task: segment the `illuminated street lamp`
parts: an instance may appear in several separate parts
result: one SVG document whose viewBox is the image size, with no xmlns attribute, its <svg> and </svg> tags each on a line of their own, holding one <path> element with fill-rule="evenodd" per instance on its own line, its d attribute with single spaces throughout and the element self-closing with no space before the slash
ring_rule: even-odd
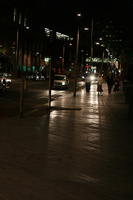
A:
<svg viewBox="0 0 133 200">
<path fill-rule="evenodd" d="M 93 20 L 92 18 L 91 27 L 91 61 L 92 63 L 93 53 Z"/>
<path fill-rule="evenodd" d="M 77 69 L 78 61 L 79 47 L 79 27 L 78 25 L 77 32 L 76 45 L 76 52 L 75 61 L 74 74 L 74 92 L 73 90 L 74 94 L 73 92 L 74 98 L 76 96 L 76 92 L 77 82 Z M 77 17 L 81 17 L 82 16 L 81 13 L 77 13 Z"/>
<path fill-rule="evenodd" d="M 76 48 L 76 54 L 75 61 L 74 76 L 74 98 L 76 95 L 77 81 L 77 67 L 78 69 L 77 65 L 78 67 L 78 62 L 79 48 L 79 35 L 80 37 L 79 25 L 77 29 L 77 33 Z M 83 30 L 85 31 L 89 31 L 89 28 L 88 27 L 84 27 Z M 79 13 L 76 15 L 79 17 L 81 17 L 81 14 Z"/>
</svg>

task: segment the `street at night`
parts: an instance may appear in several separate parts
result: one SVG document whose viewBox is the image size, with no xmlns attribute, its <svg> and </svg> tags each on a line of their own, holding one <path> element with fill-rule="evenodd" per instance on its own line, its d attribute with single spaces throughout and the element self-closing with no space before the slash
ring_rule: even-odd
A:
<svg viewBox="0 0 133 200">
<path fill-rule="evenodd" d="M 63 0 L 50 1 L 46 0 L 31 1 L 25 0 L 1 0 L 0 3 L 0 200 L 133 200 L 133 102 L 133 32 L 132 28 L 133 10 L 133 0 L 122 1 L 118 0 L 112 0 L 108 2 L 104 0 L 98 1 L 77 0 L 76 2 Z"/>
<path fill-rule="evenodd" d="M 0 200 L 11 199 L 15 200 L 27 199 L 40 200 L 44 199 L 51 200 L 89 199 L 94 200 L 131 200 L 133 197 L 132 184 L 133 186 L 132 165 L 133 161 L 132 157 L 133 149 L 133 129 L 132 120 L 128 120 L 128 104 L 125 103 L 125 98 L 122 91 L 108 95 L 106 83 L 105 82 L 103 96 L 98 96 L 96 90 L 96 84 L 92 85 L 90 93 L 86 93 L 85 88 L 80 89 L 74 98 L 72 93 L 68 93 L 52 101 L 50 114 L 39 112 L 26 116 L 21 119 L 18 117 L 13 117 L 0 121 L 1 130 L 0 138 L 1 142 L 0 149 L 0 161 L 1 165 L 0 170 Z"/>
<path fill-rule="evenodd" d="M 48 106 L 49 92 L 49 81 L 47 80 L 43 81 L 26 81 L 24 92 L 23 103 L 23 114 L 26 115 L 32 113 L 42 106 L 44 106 L 46 111 Z M 20 79 L 16 80 L 13 80 L 13 82 L 11 86 L 4 92 L 1 92 L 0 95 L 0 102 L 1 100 L 0 108 L 1 112 L 0 113 L 0 119 L 5 119 L 9 117 L 19 116 L 20 108 L 20 100 L 21 90 L 22 80 Z M 69 88 L 67 90 L 63 89 L 52 89 L 51 92 L 51 101 L 55 100 L 55 99 L 65 95 L 68 93 L 73 93 L 73 82 L 74 81 L 70 80 Z M 78 87 L 77 88 L 85 87 L 84 86 L 85 83 L 82 81 L 78 81 L 77 85 Z"/>
</svg>

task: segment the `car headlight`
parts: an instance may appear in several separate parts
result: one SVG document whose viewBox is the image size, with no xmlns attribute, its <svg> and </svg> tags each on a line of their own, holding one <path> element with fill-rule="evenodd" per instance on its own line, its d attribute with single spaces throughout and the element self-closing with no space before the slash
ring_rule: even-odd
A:
<svg viewBox="0 0 133 200">
<path fill-rule="evenodd" d="M 95 77 L 94 76 L 90 76 L 90 80 L 93 81 L 95 80 Z"/>
<path fill-rule="evenodd" d="M 66 83 L 64 82 L 62 82 L 62 85 L 66 85 Z"/>
<path fill-rule="evenodd" d="M 6 79 L 6 82 L 11 82 L 11 79 Z"/>
</svg>

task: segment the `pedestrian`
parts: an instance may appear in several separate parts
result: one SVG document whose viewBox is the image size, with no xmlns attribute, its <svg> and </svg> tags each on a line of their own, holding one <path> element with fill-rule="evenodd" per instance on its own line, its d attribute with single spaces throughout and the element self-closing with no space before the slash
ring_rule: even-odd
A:
<svg viewBox="0 0 133 200">
<path fill-rule="evenodd" d="M 110 70 L 106 78 L 106 79 L 108 90 L 108 94 L 111 94 L 112 89 L 114 82 L 114 80 L 113 75 L 111 71 Z"/>
<path fill-rule="evenodd" d="M 119 91 L 120 84 L 120 80 L 119 75 L 116 75 L 114 79 L 114 87 L 113 91 L 115 92 Z"/>
<path fill-rule="evenodd" d="M 90 76 L 88 74 L 85 79 L 85 83 L 86 91 L 89 92 L 90 90 L 91 83 Z"/>
<path fill-rule="evenodd" d="M 7 78 L 3 77 L 3 84 L 2 82 L 3 88 L 3 92 L 7 91 L 6 90 L 6 79 Z"/>
<path fill-rule="evenodd" d="M 102 85 L 104 81 L 104 80 L 101 74 L 99 74 L 98 79 L 97 85 L 97 89 L 98 95 L 102 95 L 103 91 Z"/>
</svg>

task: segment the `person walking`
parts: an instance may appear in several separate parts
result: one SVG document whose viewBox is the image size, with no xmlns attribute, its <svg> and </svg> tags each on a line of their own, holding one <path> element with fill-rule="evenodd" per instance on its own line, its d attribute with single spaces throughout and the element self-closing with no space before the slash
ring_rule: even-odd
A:
<svg viewBox="0 0 133 200">
<path fill-rule="evenodd" d="M 98 79 L 97 85 L 97 89 L 98 95 L 102 95 L 103 91 L 102 85 L 104 81 L 104 80 L 101 74 L 99 74 Z"/>
<path fill-rule="evenodd" d="M 2 82 L 3 90 L 2 88 L 3 92 L 6 92 L 6 79 L 7 78 L 3 77 L 3 84 Z"/>
<path fill-rule="evenodd" d="M 115 92 L 119 91 L 120 85 L 120 80 L 119 75 L 116 75 L 114 79 L 114 87 L 113 91 Z"/>
<path fill-rule="evenodd" d="M 91 84 L 90 75 L 87 75 L 86 79 L 85 80 L 86 93 L 87 92 L 91 91 L 90 90 Z"/>
<path fill-rule="evenodd" d="M 110 70 L 106 78 L 106 79 L 108 90 L 108 94 L 111 94 L 112 89 L 114 82 L 114 80 L 113 75 L 111 71 Z"/>
</svg>

